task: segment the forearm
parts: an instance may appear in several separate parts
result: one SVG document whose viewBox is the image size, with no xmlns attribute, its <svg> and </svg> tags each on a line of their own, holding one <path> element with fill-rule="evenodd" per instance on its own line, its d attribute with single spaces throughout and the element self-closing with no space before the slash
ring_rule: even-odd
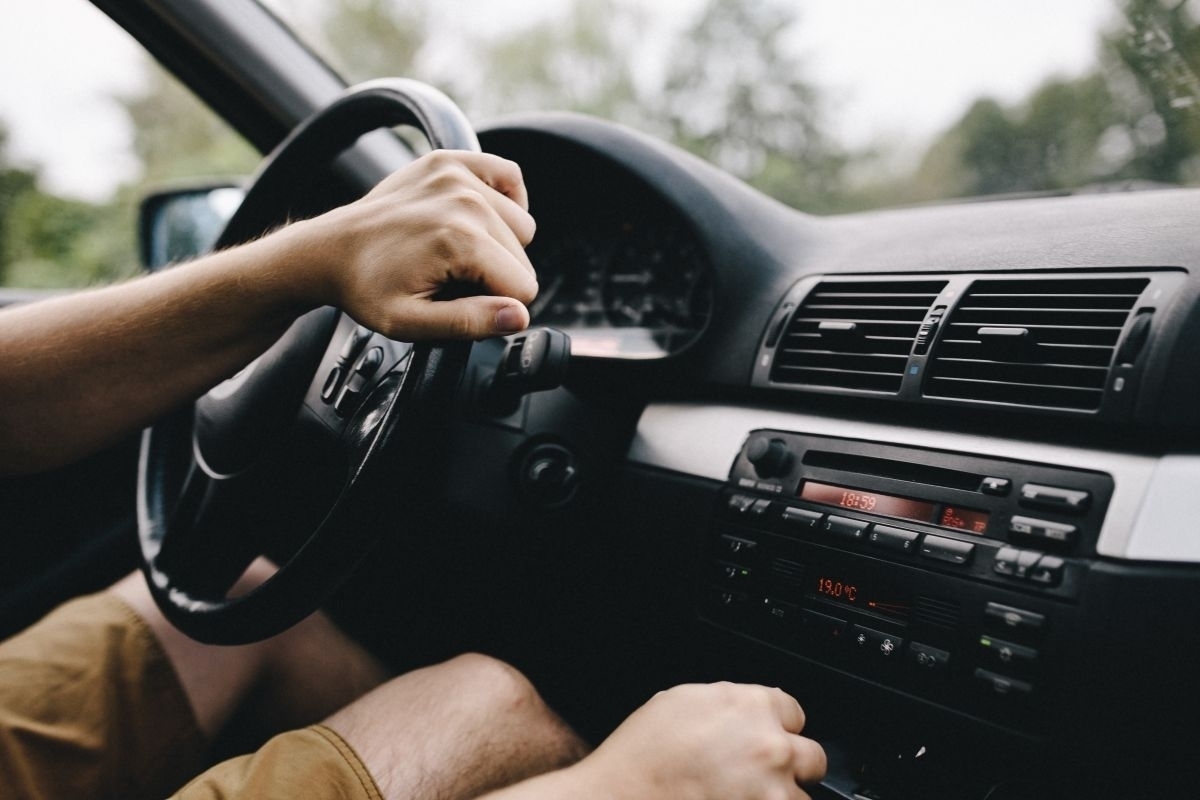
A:
<svg viewBox="0 0 1200 800">
<path fill-rule="evenodd" d="M 298 228 L 167 271 L 117 285 L 3 311 L 0 320 L 0 473 L 32 472 L 67 463 L 122 438 L 237 371 L 272 343 L 296 315 L 320 303 L 303 229 Z"/>
<path fill-rule="evenodd" d="M 528 324 L 527 304 L 537 293 L 536 275 L 523 249 L 534 234 L 518 166 L 487 154 L 437 151 L 389 177 L 359 201 L 286 228 L 260 240 L 163 273 L 116 286 L 0 312 L 0 474 L 42 470 L 77 459 L 121 438 L 236 372 L 274 342 L 297 315 L 320 305 L 337 305 L 361 323 L 394 339 L 475 338 L 518 331 Z M 443 299 L 444 289 L 454 284 L 469 286 L 472 296 Z"/>
</svg>

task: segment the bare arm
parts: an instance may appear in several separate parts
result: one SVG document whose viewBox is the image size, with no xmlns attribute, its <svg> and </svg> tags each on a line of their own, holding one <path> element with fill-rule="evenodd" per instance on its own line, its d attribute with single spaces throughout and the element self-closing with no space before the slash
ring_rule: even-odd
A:
<svg viewBox="0 0 1200 800">
<path fill-rule="evenodd" d="M 482 337 L 521 330 L 529 323 L 525 304 L 537 294 L 536 277 L 523 249 L 535 232 L 519 170 L 513 163 L 485 154 L 437 152 L 392 175 L 361 200 L 311 220 L 296 223 L 262 239 L 158 274 L 111 286 L 0 312 L 0 473 L 32 472 L 65 464 L 120 439 L 236 372 L 270 345 L 300 313 L 322 305 L 338 305 L 363 324 L 395 338 Z M 458 281 L 479 285 L 485 295 L 449 301 L 433 299 L 446 284 Z"/>
</svg>

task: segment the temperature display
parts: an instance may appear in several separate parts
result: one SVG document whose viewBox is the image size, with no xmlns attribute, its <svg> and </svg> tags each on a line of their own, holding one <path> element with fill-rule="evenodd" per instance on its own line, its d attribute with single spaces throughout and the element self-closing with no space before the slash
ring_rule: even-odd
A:
<svg viewBox="0 0 1200 800">
<path fill-rule="evenodd" d="M 806 481 L 803 486 L 799 498 L 822 504 L 921 522 L 930 522 L 934 520 L 936 507 L 934 503 L 810 481 Z"/>
<path fill-rule="evenodd" d="M 829 573 L 818 573 L 813 595 L 823 599 L 853 607 L 869 613 L 878 614 L 906 622 L 911 611 L 911 602 L 905 594 L 835 573 Z"/>
<path fill-rule="evenodd" d="M 855 583 L 845 582 L 840 579 L 822 576 L 818 578 L 817 589 L 818 594 L 853 604 L 857 602 L 860 589 Z"/>
</svg>

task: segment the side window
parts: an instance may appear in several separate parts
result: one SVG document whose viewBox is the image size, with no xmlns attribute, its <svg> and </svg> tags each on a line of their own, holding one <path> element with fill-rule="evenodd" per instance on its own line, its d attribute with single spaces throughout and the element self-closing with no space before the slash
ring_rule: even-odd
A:
<svg viewBox="0 0 1200 800">
<path fill-rule="evenodd" d="M 248 175 L 259 159 L 251 147 L 148 56 L 123 30 L 84 0 L 41 0 L 10 7 L 0 31 L 0 69 L 7 77 L 0 98 L 0 288 L 61 289 L 106 283 L 136 274 L 140 268 L 136 237 L 137 205 L 143 195 L 170 186 Z"/>
</svg>

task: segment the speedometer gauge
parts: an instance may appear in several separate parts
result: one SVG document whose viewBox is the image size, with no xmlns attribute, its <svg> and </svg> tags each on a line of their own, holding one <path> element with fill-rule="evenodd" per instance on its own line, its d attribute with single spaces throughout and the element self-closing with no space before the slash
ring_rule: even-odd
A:
<svg viewBox="0 0 1200 800">
<path fill-rule="evenodd" d="M 534 323 L 560 327 L 571 334 L 574 354 L 626 358 L 658 358 L 683 348 L 702 330 L 712 307 L 706 264 L 695 237 L 682 223 L 664 214 L 639 214 L 636 221 L 627 216 L 590 219 L 540 231 L 529 253 L 539 276 L 540 293 L 530 310 Z"/>
</svg>

